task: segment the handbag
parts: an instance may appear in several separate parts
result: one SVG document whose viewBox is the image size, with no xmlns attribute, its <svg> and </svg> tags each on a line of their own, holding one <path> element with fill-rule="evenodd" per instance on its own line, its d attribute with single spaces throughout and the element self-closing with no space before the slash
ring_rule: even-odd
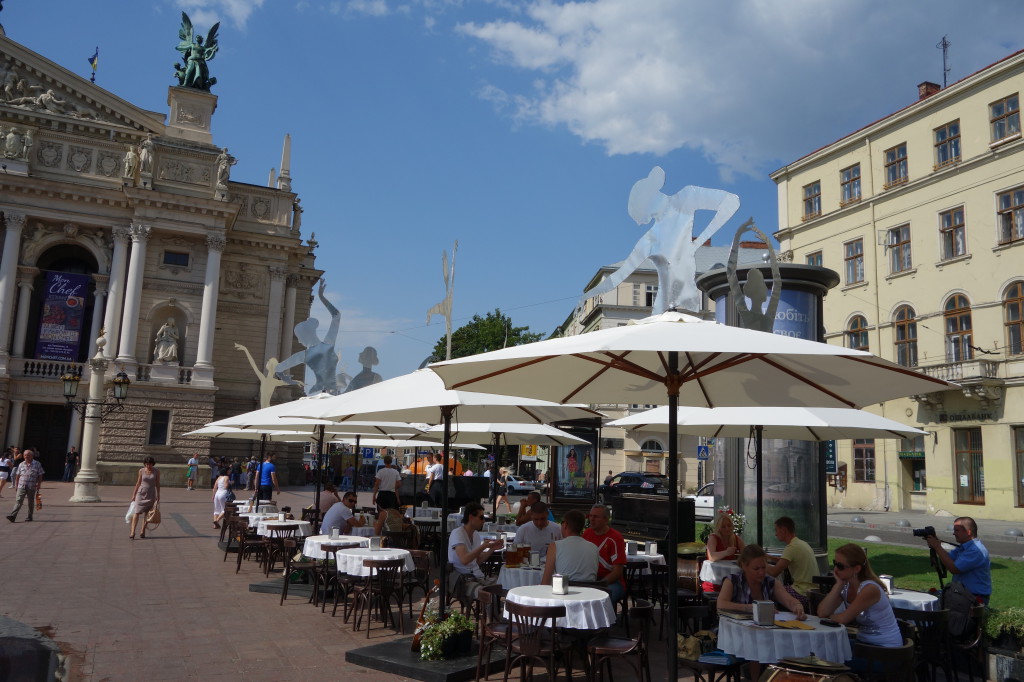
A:
<svg viewBox="0 0 1024 682">
<path fill-rule="evenodd" d="M 36 496 L 36 508 L 37 510 L 41 510 L 43 508 L 41 496 L 41 491 L 40 493 L 37 489 Z"/>
<path fill-rule="evenodd" d="M 146 524 L 149 525 L 156 526 L 160 524 L 161 520 L 161 515 L 160 511 L 158 507 L 154 506 L 154 508 L 147 512 L 146 517 Z"/>
<path fill-rule="evenodd" d="M 235 492 L 230 489 L 228 489 L 224 500 L 226 504 L 230 503 L 236 500 Z"/>
</svg>

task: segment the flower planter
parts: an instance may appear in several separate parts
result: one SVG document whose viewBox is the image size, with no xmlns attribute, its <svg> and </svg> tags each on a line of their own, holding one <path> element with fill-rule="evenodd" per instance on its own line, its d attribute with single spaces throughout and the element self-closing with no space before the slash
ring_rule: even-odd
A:
<svg viewBox="0 0 1024 682">
<path fill-rule="evenodd" d="M 443 658 L 447 660 L 470 654 L 472 650 L 472 645 L 473 633 L 466 631 L 450 636 L 444 640 L 441 647 Z"/>
</svg>

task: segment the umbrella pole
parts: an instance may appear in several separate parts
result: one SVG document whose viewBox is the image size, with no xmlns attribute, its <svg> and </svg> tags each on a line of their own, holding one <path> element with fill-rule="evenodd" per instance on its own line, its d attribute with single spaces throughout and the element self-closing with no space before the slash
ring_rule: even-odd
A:
<svg viewBox="0 0 1024 682">
<path fill-rule="evenodd" d="M 665 552 L 667 562 L 670 568 L 669 575 L 670 583 L 667 587 L 668 597 L 668 616 L 671 623 L 668 640 L 668 679 L 673 682 L 678 679 L 678 662 L 677 653 L 678 645 L 676 635 L 678 616 L 677 574 L 678 554 L 678 539 L 679 535 L 677 506 L 678 502 L 678 452 L 677 431 L 679 390 L 678 369 L 678 351 L 669 351 L 668 356 L 668 372 L 670 379 L 668 386 L 669 420 L 669 459 L 668 466 L 670 507 L 669 511 L 668 546 Z"/>
<path fill-rule="evenodd" d="M 449 468 L 451 429 L 451 420 L 454 410 L 454 406 L 445 406 L 441 407 L 444 428 L 443 435 L 443 445 L 444 449 L 443 462 L 443 470 L 441 504 L 440 534 L 447 546 L 447 522 L 449 511 L 449 498 L 448 494 L 449 486 Z M 441 578 L 439 598 L 439 619 L 443 621 L 447 599 L 447 551 L 440 552 L 439 574 Z M 436 481 L 431 483 L 436 486 Z"/>
<path fill-rule="evenodd" d="M 313 527 L 314 534 L 318 534 L 320 521 L 319 517 L 321 490 L 325 459 L 323 451 L 324 449 L 325 425 L 318 425 L 317 456 L 317 469 L 314 493 L 314 510 L 316 511 L 315 520 Z"/>
<path fill-rule="evenodd" d="M 755 451 L 756 473 L 756 488 L 757 538 L 757 544 L 763 547 L 763 490 L 762 486 L 763 482 L 763 469 L 762 465 L 763 449 L 763 426 L 755 426 Z"/>
<path fill-rule="evenodd" d="M 492 447 L 495 454 L 495 468 L 490 478 L 490 495 L 492 503 L 492 519 L 497 523 L 497 498 L 496 491 L 497 487 L 498 465 L 500 458 L 498 454 L 499 444 L 499 435 L 495 433 L 492 436 Z"/>
</svg>

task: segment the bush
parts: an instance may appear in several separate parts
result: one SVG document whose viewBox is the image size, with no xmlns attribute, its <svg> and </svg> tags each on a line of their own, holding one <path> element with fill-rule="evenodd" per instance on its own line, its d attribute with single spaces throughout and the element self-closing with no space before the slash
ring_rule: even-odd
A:
<svg viewBox="0 0 1024 682">
<path fill-rule="evenodd" d="M 462 633 L 467 633 L 471 636 L 476 628 L 475 623 L 465 615 L 457 612 L 449 612 L 443 621 L 437 622 L 437 613 L 432 613 L 428 615 L 429 624 L 425 627 L 420 643 L 420 654 L 422 660 L 440 660 L 444 658 L 444 645 L 447 640 Z"/>
</svg>

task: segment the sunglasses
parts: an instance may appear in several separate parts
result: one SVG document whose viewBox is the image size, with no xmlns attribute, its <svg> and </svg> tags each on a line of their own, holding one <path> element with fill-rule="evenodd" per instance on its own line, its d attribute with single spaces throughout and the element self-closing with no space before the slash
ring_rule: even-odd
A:
<svg viewBox="0 0 1024 682">
<path fill-rule="evenodd" d="M 843 562 L 835 561 L 833 563 L 834 568 L 840 570 L 844 570 L 848 568 L 852 568 L 852 565 L 841 563 Z"/>
</svg>

